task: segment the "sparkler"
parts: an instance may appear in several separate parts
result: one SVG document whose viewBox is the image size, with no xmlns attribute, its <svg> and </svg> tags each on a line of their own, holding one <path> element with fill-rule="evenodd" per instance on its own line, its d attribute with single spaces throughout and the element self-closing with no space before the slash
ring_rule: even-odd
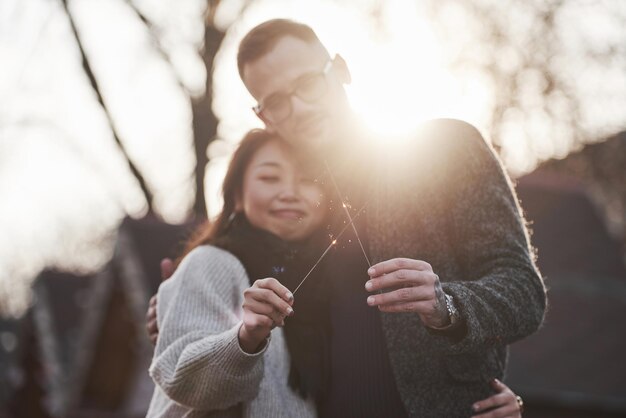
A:
<svg viewBox="0 0 626 418">
<path fill-rule="evenodd" d="M 368 264 L 368 267 L 371 267 L 371 263 L 364 248 L 363 244 L 358 233 L 356 226 L 354 223 L 346 204 L 343 201 L 341 192 L 330 169 L 326 160 L 324 160 L 325 165 L 327 170 L 329 174 L 335 189 L 339 197 L 342 202 L 342 206 L 347 216 L 349 221 L 349 225 L 351 225 L 354 232 L 363 254 Z"/>
<path fill-rule="evenodd" d="M 345 225 L 342 229 L 325 250 L 312 267 L 309 271 L 304 277 L 292 293 L 294 295 L 307 279 L 330 250 L 333 246 L 337 244 L 338 239 L 340 238 L 350 225 L 353 225 L 354 220 L 359 216 L 366 207 L 367 203 L 365 203 L 358 211 L 353 218 L 351 216 L 349 223 Z"/>
</svg>

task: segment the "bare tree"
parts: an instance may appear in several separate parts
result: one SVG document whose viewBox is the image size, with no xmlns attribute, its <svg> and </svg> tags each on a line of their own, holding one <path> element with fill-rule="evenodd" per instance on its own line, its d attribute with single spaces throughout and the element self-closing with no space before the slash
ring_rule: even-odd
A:
<svg viewBox="0 0 626 418">
<path fill-rule="evenodd" d="M 474 1 L 445 0 L 428 2 L 441 38 L 446 41 L 445 46 L 458 51 L 451 63 L 453 69 L 459 72 L 474 71 L 487 76 L 494 94 L 492 111 L 487 125 L 495 147 L 500 151 L 507 136 L 515 129 L 525 139 L 515 146 L 526 148 L 527 154 L 541 160 L 557 155 L 563 156 L 572 149 L 579 149 L 586 143 L 604 139 L 596 136 L 584 125 L 583 102 L 577 89 L 579 81 L 571 70 L 572 58 L 582 74 L 587 70 L 586 66 L 602 67 L 612 65 L 624 65 L 622 57 L 626 56 L 626 42 L 622 39 L 607 40 L 606 45 L 599 46 L 582 36 L 580 42 L 572 42 L 562 29 L 566 24 L 576 32 L 575 24 L 565 15 L 577 7 L 589 7 L 589 2 L 554 0 L 546 1 L 540 0 Z M 617 27 L 626 27 L 626 14 L 618 2 L 598 2 L 593 4 L 596 12 L 604 16 Z M 543 132 L 534 128 L 539 125 L 544 126 Z M 545 148 L 554 150 L 546 153 Z M 576 56 L 572 57 L 574 47 Z"/>
<path fill-rule="evenodd" d="M 149 210 L 152 211 L 152 195 L 146 184 L 145 180 L 140 172 L 130 158 L 125 149 L 123 142 L 121 141 L 110 113 L 103 99 L 102 93 L 85 50 L 72 15 L 68 6 L 68 0 L 61 0 L 63 8 L 68 18 L 71 28 L 73 34 L 80 52 L 82 63 L 82 67 L 85 72 L 96 95 L 99 103 L 103 110 L 115 141 L 120 150 L 128 163 L 129 169 L 139 184 L 142 191 L 147 202 Z"/>
</svg>

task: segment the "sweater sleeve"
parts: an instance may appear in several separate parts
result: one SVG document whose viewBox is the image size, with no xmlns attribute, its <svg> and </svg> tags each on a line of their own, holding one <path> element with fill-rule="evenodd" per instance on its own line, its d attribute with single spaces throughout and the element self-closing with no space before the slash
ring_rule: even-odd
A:
<svg viewBox="0 0 626 418">
<path fill-rule="evenodd" d="M 511 343 L 536 331 L 542 323 L 546 306 L 546 293 L 543 281 L 535 265 L 528 235 L 517 199 L 509 179 L 498 159 L 477 130 L 470 125 L 462 122 L 455 122 L 452 147 L 456 162 L 451 165 L 449 210 L 455 254 L 462 266 L 463 277 L 448 277 L 442 285 L 445 292 L 454 296 L 456 305 L 463 321 L 463 333 L 460 339 L 442 335 L 434 337 L 441 338 L 449 354 L 459 354 Z"/>
<path fill-rule="evenodd" d="M 190 408 L 204 410 L 221 410 L 254 398 L 258 392 L 263 373 L 263 354 L 268 344 L 258 353 L 249 354 L 240 349 L 238 338 L 238 330 L 241 323 L 239 311 L 242 301 L 242 292 L 248 279 L 242 266 L 234 256 L 214 247 L 205 246 L 194 249 L 183 261 L 172 278 L 161 284 L 158 293 L 157 316 L 159 335 L 154 356 L 149 372 L 155 382 L 171 400 Z"/>
</svg>

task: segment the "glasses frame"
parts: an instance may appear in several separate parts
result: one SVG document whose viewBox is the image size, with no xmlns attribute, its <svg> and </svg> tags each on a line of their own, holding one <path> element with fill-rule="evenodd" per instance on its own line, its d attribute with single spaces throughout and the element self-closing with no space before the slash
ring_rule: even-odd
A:
<svg viewBox="0 0 626 418">
<path fill-rule="evenodd" d="M 304 99 L 297 95 L 297 91 L 300 86 L 300 83 L 296 83 L 292 88 L 287 91 L 283 93 L 288 100 L 289 106 L 289 111 L 284 117 L 279 120 L 273 121 L 269 118 L 263 115 L 264 107 L 262 103 L 258 103 L 258 104 L 252 107 L 252 109 L 257 116 L 264 121 L 268 121 L 272 123 L 280 123 L 285 120 L 291 115 L 293 111 L 293 107 L 291 103 L 291 99 L 294 95 L 307 102 L 314 102 L 312 101 L 308 101 Z M 325 63 L 324 67 L 321 71 L 308 74 L 311 75 L 320 75 L 324 76 L 324 80 L 326 83 L 326 78 L 328 74 L 334 65 L 335 59 L 331 58 Z"/>
</svg>

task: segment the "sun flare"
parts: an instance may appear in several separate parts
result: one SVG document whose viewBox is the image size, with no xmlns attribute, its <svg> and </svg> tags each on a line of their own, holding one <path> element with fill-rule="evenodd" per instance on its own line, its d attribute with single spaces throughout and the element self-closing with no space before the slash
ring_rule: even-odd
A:
<svg viewBox="0 0 626 418">
<path fill-rule="evenodd" d="M 234 71 L 236 50 L 242 36 L 253 26 L 266 19 L 278 17 L 291 18 L 312 25 L 331 54 L 337 53 L 346 59 L 352 75 L 352 82 L 346 88 L 352 107 L 377 138 L 386 143 L 402 141 L 424 121 L 436 117 L 456 117 L 479 123 L 471 114 L 470 110 L 484 107 L 473 98 L 462 100 L 461 85 L 445 67 L 445 59 L 440 52 L 442 48 L 431 25 L 426 18 L 427 14 L 412 2 L 388 0 L 374 23 L 369 15 L 360 13 L 354 6 L 339 5 L 332 2 L 299 3 L 300 7 L 297 11 L 287 2 L 259 2 L 249 8 L 243 18 L 228 31 L 217 58 L 214 76 L 214 110 L 220 121 L 217 134 L 223 143 L 236 144 L 248 129 L 261 125 L 251 112 L 241 111 L 255 104 Z M 215 215 L 221 206 L 218 190 L 229 154 L 221 151 L 228 148 L 213 144 L 210 153 L 207 200 L 210 214 Z"/>
<path fill-rule="evenodd" d="M 446 98 L 450 97 L 456 83 L 445 69 L 439 51 L 438 43 L 428 24 L 419 14 L 411 4 L 394 2 L 388 9 L 384 17 L 385 25 L 383 29 L 370 29 L 369 42 L 352 45 L 349 50 L 354 52 L 348 59 L 353 77 L 353 83 L 348 90 L 352 106 L 370 128 L 375 132 L 401 136 L 413 130 L 423 121 L 433 117 L 448 116 L 447 111 L 451 110 Z"/>
</svg>

